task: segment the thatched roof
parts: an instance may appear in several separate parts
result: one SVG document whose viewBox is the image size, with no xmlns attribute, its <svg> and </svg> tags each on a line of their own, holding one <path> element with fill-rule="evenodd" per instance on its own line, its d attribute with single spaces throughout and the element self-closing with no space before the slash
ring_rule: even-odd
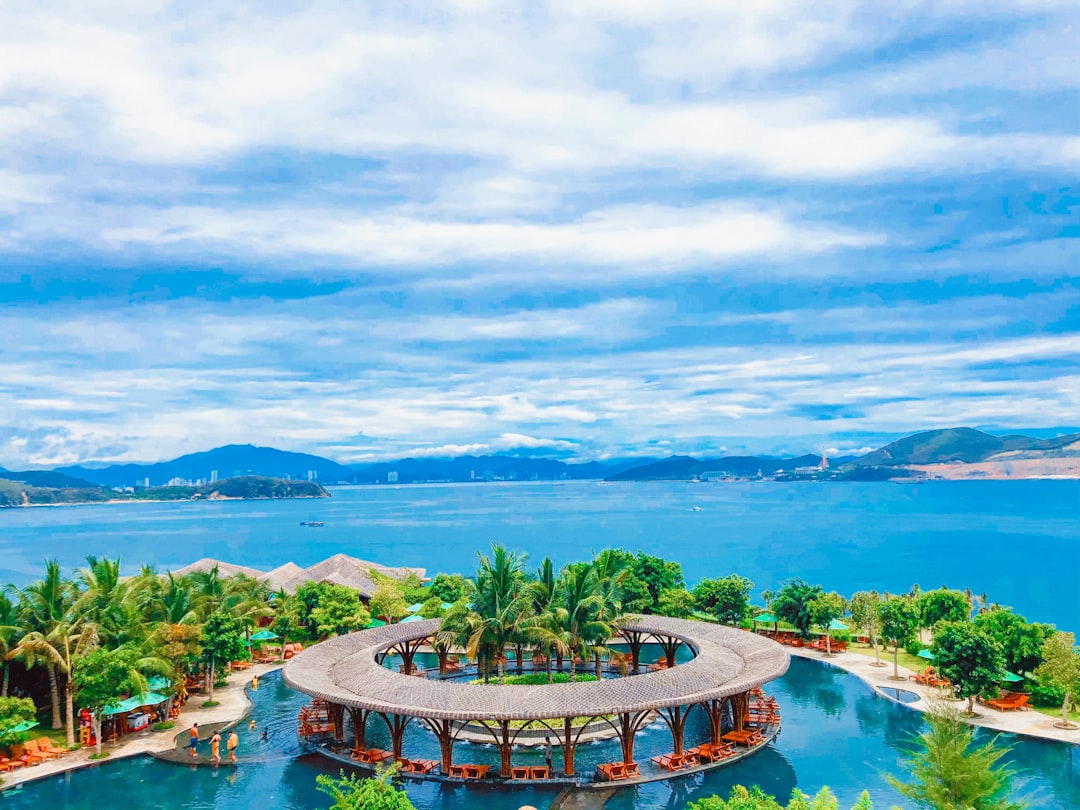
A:
<svg viewBox="0 0 1080 810">
<path fill-rule="evenodd" d="M 417 717 L 440 719 L 534 719 L 605 715 L 691 704 L 745 692 L 785 674 L 790 656 L 781 646 L 762 636 L 729 627 L 665 617 L 644 616 L 627 625 L 627 629 L 681 639 L 698 652 L 693 660 L 662 671 L 596 682 L 546 685 L 533 687 L 470 684 L 405 676 L 377 664 L 375 656 L 394 644 L 430 636 L 438 630 L 439 620 L 390 625 L 335 638 L 313 646 L 285 664 L 284 678 L 293 689 L 346 706 Z"/>
<path fill-rule="evenodd" d="M 413 573 L 423 579 L 427 571 L 423 568 L 391 567 L 341 554 L 337 554 L 305 570 L 291 561 L 268 572 L 208 558 L 204 558 L 174 572 L 178 576 L 197 572 L 206 572 L 217 566 L 221 577 L 227 577 L 242 574 L 265 581 L 273 592 L 284 588 L 287 593 L 292 593 L 305 582 L 327 582 L 348 586 L 360 592 L 363 597 L 370 598 L 376 589 L 369 572 L 374 570 L 393 579 L 403 579 Z"/>
</svg>

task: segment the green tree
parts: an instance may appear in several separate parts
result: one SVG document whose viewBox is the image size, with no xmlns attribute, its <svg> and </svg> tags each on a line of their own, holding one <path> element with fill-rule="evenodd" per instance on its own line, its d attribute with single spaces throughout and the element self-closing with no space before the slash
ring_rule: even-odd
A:
<svg viewBox="0 0 1080 810">
<path fill-rule="evenodd" d="M 362 778 L 354 774 L 347 775 L 342 771 L 337 779 L 325 773 L 316 777 L 317 789 L 332 798 L 334 803 L 329 810 L 416 810 L 404 791 L 397 788 L 390 781 L 399 766 L 393 766 L 370 778 Z"/>
<path fill-rule="evenodd" d="M 13 730 L 24 721 L 34 720 L 36 713 L 35 705 L 30 698 L 5 697 L 0 698 L 0 748 L 7 748 L 14 744 L 22 742 L 22 733 Z"/>
<path fill-rule="evenodd" d="M 26 631 L 36 633 L 39 638 L 54 637 L 60 625 L 69 623 L 68 612 L 77 594 L 73 583 L 63 578 L 58 560 L 52 559 L 45 562 L 46 569 L 44 578 L 25 587 L 20 594 L 19 610 L 22 626 Z M 48 674 L 52 715 L 52 729 L 60 729 L 63 725 L 60 700 L 58 671 L 55 657 L 39 655 L 40 647 L 36 645 L 20 645 L 14 657 L 20 657 L 27 666 L 44 665 Z"/>
<path fill-rule="evenodd" d="M 781 619 L 789 622 L 799 630 L 803 638 L 808 638 L 813 624 L 813 618 L 810 608 L 810 603 L 818 596 L 824 592 L 820 585 L 811 585 L 805 582 L 800 578 L 795 578 L 784 583 L 774 596 L 772 602 L 772 612 Z"/>
<path fill-rule="evenodd" d="M 275 604 L 275 614 L 271 626 L 271 630 L 280 637 L 283 646 L 296 638 L 303 628 L 303 623 L 300 617 L 298 602 L 286 598 L 277 600 L 278 604 Z"/>
<path fill-rule="evenodd" d="M 8 597 L 6 593 L 0 592 L 0 674 L 0 698 L 7 698 L 9 689 L 10 667 L 8 657 L 14 648 L 17 639 L 22 636 L 24 631 L 21 625 L 16 606 Z"/>
<path fill-rule="evenodd" d="M 203 659 L 207 669 L 207 687 L 208 701 L 212 701 L 217 664 L 245 658 L 248 654 L 242 626 L 238 620 L 224 612 L 218 612 L 211 615 L 203 625 L 201 642 Z"/>
<path fill-rule="evenodd" d="M 998 762 L 1008 749 L 997 745 L 995 738 L 980 746 L 974 745 L 974 728 L 960 719 L 958 712 L 939 704 L 926 714 L 929 729 L 914 739 L 920 744 L 910 751 L 906 762 L 910 776 L 908 782 L 889 775 L 888 780 L 897 790 L 920 806 L 935 810 L 1023 810 L 1026 804 L 1010 797 L 1013 770 Z"/>
<path fill-rule="evenodd" d="M 134 602 L 131 598 L 130 583 L 120 577 L 121 564 L 119 559 L 98 558 L 92 555 L 86 557 L 87 566 L 75 574 L 82 591 L 73 608 L 83 621 L 95 625 L 100 645 L 114 648 L 125 638 L 130 636 L 138 623 Z"/>
<path fill-rule="evenodd" d="M 691 803 L 687 806 L 688 810 L 836 810 L 838 803 L 836 798 L 826 786 L 813 798 L 794 788 L 786 807 L 757 786 L 748 789 L 740 784 L 732 788 L 727 801 L 720 796 L 709 796 Z M 874 810 L 868 794 L 865 790 L 855 805 L 853 810 Z"/>
<path fill-rule="evenodd" d="M 459 601 L 466 593 L 466 581 L 462 575 L 438 573 L 432 582 L 430 588 L 430 593 L 439 598 L 442 602 L 453 603 Z"/>
<path fill-rule="evenodd" d="M 646 608 L 646 612 L 657 607 L 660 593 L 673 588 L 679 588 L 685 585 L 681 564 L 658 557 L 639 552 L 627 566 L 630 575 L 644 584 L 650 596 L 651 604 Z"/>
<path fill-rule="evenodd" d="M 881 615 L 882 597 L 874 590 L 854 593 L 849 604 L 853 625 L 869 638 L 875 653 L 875 666 L 885 666 L 881 661 L 879 645 L 882 624 Z"/>
<path fill-rule="evenodd" d="M 835 592 L 819 594 L 810 601 L 809 608 L 812 622 L 825 630 L 826 636 L 826 654 L 831 656 L 831 644 L 830 625 L 832 621 L 840 619 L 844 614 L 847 608 L 847 602 L 841 595 Z"/>
<path fill-rule="evenodd" d="M 1042 653 L 1042 662 L 1036 669 L 1034 674 L 1043 682 L 1063 691 L 1062 721 L 1056 725 L 1061 728 L 1070 729 L 1077 728 L 1076 724 L 1070 722 L 1068 718 L 1070 702 L 1080 702 L 1080 652 L 1076 648 L 1076 641 L 1074 633 L 1056 632 L 1044 642 Z"/>
<path fill-rule="evenodd" d="M 97 649 L 80 660 L 74 674 L 77 701 L 80 707 L 90 712 L 95 736 L 97 753 L 101 754 L 101 720 L 108 707 L 117 703 L 126 695 L 141 695 L 148 691 L 146 673 L 166 674 L 169 666 L 163 661 L 143 657 L 137 649 L 126 645 L 112 649 Z"/>
<path fill-rule="evenodd" d="M 358 592 L 351 588 L 341 585 L 332 585 L 321 593 L 318 605 L 310 615 L 320 637 L 341 635 L 365 627 L 372 617 L 361 601 Z"/>
<path fill-rule="evenodd" d="M 938 674 L 950 681 L 957 696 L 968 700 L 967 714 L 972 715 L 975 696 L 995 686 L 999 681 L 1002 673 L 1004 661 L 1000 646 L 987 632 L 967 621 L 959 622 L 938 622 L 931 648 Z"/>
<path fill-rule="evenodd" d="M 442 606 L 444 602 L 439 596 L 432 596 L 423 602 L 419 614 L 426 619 L 431 619 L 440 617 L 444 611 Z"/>
<path fill-rule="evenodd" d="M 663 616 L 668 616 L 676 618 L 689 618 L 695 608 L 695 600 L 692 594 L 684 588 L 673 588 L 661 592 L 656 607 L 656 613 Z"/>
<path fill-rule="evenodd" d="M 989 633 L 1000 645 L 1004 656 L 1005 668 L 1016 673 L 1032 672 L 1040 664 L 1044 644 L 1055 632 L 1054 626 L 1045 624 L 1028 622 L 1023 616 L 1015 613 L 1007 608 L 999 608 L 980 613 L 974 618 L 974 624 Z"/>
<path fill-rule="evenodd" d="M 695 586 L 692 592 L 696 608 L 715 617 L 720 623 L 736 626 L 749 615 L 751 590 L 754 584 L 749 580 L 736 574 L 725 577 L 713 579 L 703 579 Z"/>
<path fill-rule="evenodd" d="M 384 619 L 388 622 L 392 623 L 406 615 L 408 606 L 403 593 L 397 584 L 389 580 L 384 580 L 378 584 L 369 603 L 370 614 Z"/>
<path fill-rule="evenodd" d="M 919 609 L 914 599 L 908 595 L 887 598 L 880 606 L 881 626 L 882 637 L 893 645 L 894 671 L 893 679 L 898 680 L 902 679 L 898 671 L 898 651 L 900 646 L 912 643 L 915 637 L 920 619 Z"/>
<path fill-rule="evenodd" d="M 939 622 L 943 621 L 954 622 L 966 620 L 970 618 L 971 605 L 963 592 L 944 588 L 922 592 L 918 597 L 918 604 L 921 620 L 921 628 L 932 628 Z"/>
</svg>

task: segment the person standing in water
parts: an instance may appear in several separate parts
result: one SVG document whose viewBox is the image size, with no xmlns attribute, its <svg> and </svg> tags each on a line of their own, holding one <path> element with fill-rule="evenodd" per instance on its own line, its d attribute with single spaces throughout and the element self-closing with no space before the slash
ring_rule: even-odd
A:
<svg viewBox="0 0 1080 810">
<path fill-rule="evenodd" d="M 547 737 L 545 743 L 545 764 L 548 770 L 549 777 L 554 774 L 552 758 L 552 742 L 550 737 Z"/>
<path fill-rule="evenodd" d="M 189 748 L 190 756 L 194 759 L 198 754 L 197 750 L 198 738 L 198 723 L 193 723 L 190 732 Z"/>
<path fill-rule="evenodd" d="M 239 738 L 235 730 L 231 731 L 227 741 L 227 747 L 231 763 L 237 763 L 236 750 L 239 744 Z"/>
<path fill-rule="evenodd" d="M 214 764 L 218 764 L 220 761 L 220 749 L 221 737 L 219 732 L 215 731 L 215 732 L 210 741 L 211 749 L 211 759 Z"/>
</svg>

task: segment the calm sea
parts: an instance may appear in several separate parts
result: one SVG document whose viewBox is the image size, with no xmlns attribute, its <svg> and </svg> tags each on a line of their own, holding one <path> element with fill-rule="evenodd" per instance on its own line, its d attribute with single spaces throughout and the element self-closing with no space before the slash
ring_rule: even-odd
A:
<svg viewBox="0 0 1080 810">
<path fill-rule="evenodd" d="M 702 577 L 739 573 L 752 579 L 757 593 L 795 575 L 847 594 L 864 587 L 903 593 L 911 586 L 970 588 L 1035 619 L 1080 632 L 1080 481 L 1024 481 L 1020 482 L 934 482 L 922 484 L 639 483 L 603 484 L 588 482 L 351 487 L 333 489 L 333 498 L 320 500 L 101 505 L 0 510 L 0 580 L 21 583 L 40 574 L 43 558 L 56 557 L 66 566 L 77 566 L 87 554 L 120 556 L 129 571 L 146 562 L 166 570 L 206 556 L 267 569 L 291 560 L 304 567 L 339 551 L 385 564 L 423 566 L 430 572 L 474 570 L 477 552 L 498 541 L 529 554 L 534 563 L 547 554 L 560 564 L 613 545 L 680 560 L 690 584 Z M 301 521 L 323 521 L 322 528 L 303 527 Z"/>
</svg>

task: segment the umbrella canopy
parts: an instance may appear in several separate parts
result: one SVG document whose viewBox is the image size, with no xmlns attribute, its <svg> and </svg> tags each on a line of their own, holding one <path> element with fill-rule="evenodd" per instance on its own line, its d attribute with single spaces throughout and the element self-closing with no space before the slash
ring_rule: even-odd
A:
<svg viewBox="0 0 1080 810">
<path fill-rule="evenodd" d="M 1021 682 L 1025 679 L 1021 676 L 1009 671 L 1004 671 L 1004 673 L 999 676 L 998 680 L 1011 683 Z"/>
<path fill-rule="evenodd" d="M 266 641 L 277 640 L 281 637 L 271 631 L 263 629 L 255 633 L 251 637 L 251 641 Z"/>
<path fill-rule="evenodd" d="M 400 623 L 404 623 L 420 621 L 425 621 L 424 617 L 414 614 L 412 614 L 402 619 Z"/>
<path fill-rule="evenodd" d="M 929 648 L 924 648 L 917 653 L 918 657 L 928 660 L 934 660 L 935 656 L 934 655 Z"/>
<path fill-rule="evenodd" d="M 164 691 L 170 689 L 173 683 L 168 679 L 162 676 L 153 676 L 148 681 L 148 687 L 153 691 Z"/>
<path fill-rule="evenodd" d="M 778 623 L 778 618 L 773 614 L 768 612 L 764 612 L 754 617 L 754 621 L 758 622 L 767 623 Z"/>
<path fill-rule="evenodd" d="M 440 606 L 441 611 L 442 610 L 448 610 L 454 606 L 451 603 L 447 602 L 442 602 Z"/>
<path fill-rule="evenodd" d="M 407 608 L 407 613 L 411 614 L 418 613 L 423 607 L 423 603 L 414 603 Z"/>
<path fill-rule="evenodd" d="M 103 714 L 107 716 L 111 716 L 130 712 L 143 706 L 159 704 L 168 700 L 168 697 L 154 692 L 149 692 L 142 695 L 129 697 L 114 704 L 104 710 Z"/>
<path fill-rule="evenodd" d="M 12 732 L 21 732 L 26 731 L 38 726 L 40 722 L 33 720 L 28 720 L 20 723 L 11 729 Z"/>
<path fill-rule="evenodd" d="M 849 626 L 846 624 L 837 620 L 831 620 L 828 626 L 828 630 L 844 631 L 849 629 Z"/>
<path fill-rule="evenodd" d="M 377 627 L 383 626 L 387 623 L 381 619 L 372 618 L 365 627 L 364 629 L 369 629 Z"/>
</svg>

